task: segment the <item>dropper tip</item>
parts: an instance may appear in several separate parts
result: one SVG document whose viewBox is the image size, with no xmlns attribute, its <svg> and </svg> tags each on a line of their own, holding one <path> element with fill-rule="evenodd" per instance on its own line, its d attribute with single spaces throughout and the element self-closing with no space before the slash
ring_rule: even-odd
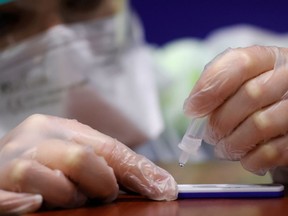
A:
<svg viewBox="0 0 288 216">
<path fill-rule="evenodd" d="M 181 168 L 185 166 L 185 164 L 180 162 L 179 161 L 179 165 Z"/>
<path fill-rule="evenodd" d="M 180 167 L 184 167 L 184 166 L 187 162 L 189 158 L 190 154 L 184 151 L 182 151 L 182 152 L 179 159 L 179 165 Z"/>
</svg>

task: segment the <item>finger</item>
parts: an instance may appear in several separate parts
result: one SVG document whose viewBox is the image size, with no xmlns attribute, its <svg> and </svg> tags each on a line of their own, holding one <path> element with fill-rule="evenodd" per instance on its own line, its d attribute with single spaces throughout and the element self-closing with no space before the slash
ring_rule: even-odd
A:
<svg viewBox="0 0 288 216">
<path fill-rule="evenodd" d="M 44 164 L 48 167 L 52 169 L 59 169 L 74 182 L 75 182 L 82 192 L 88 196 L 88 197 L 102 200 L 104 202 L 109 202 L 113 200 L 117 197 L 119 189 L 114 173 L 111 167 L 108 166 L 104 158 L 96 155 L 92 147 L 81 146 L 67 141 L 66 143 L 61 140 L 51 140 L 53 139 L 44 141 L 37 149 L 37 151 L 34 156 L 39 162 Z"/>
<path fill-rule="evenodd" d="M 31 160 L 26 160 L 18 159 L 2 168 L 1 172 L 0 181 L 0 187 L 8 191 L 19 192 L 31 193 L 36 194 L 41 194 L 46 202 L 51 205 L 55 206 L 64 207 L 74 207 L 81 206 L 85 202 L 86 198 L 82 194 L 78 192 L 74 185 L 59 171 L 53 171 L 35 161 Z"/>
<path fill-rule="evenodd" d="M 244 157 L 241 159 L 241 163 L 244 168 L 256 174 L 260 175 L 264 175 L 270 170 L 276 167 L 281 166 L 287 166 L 288 164 L 288 155 L 286 151 L 286 150 L 288 146 L 288 135 L 286 135 L 271 140 L 268 142 L 264 144 L 260 145 L 254 150 L 250 152 Z"/>
<path fill-rule="evenodd" d="M 37 194 L 17 193 L 1 190 L 0 191 L 0 215 L 17 215 L 34 212 L 40 208 L 43 200 L 42 196 Z"/>
<path fill-rule="evenodd" d="M 112 167 L 117 178 L 123 186 L 148 197 L 152 199 L 161 200 L 171 200 L 177 198 L 177 185 L 173 177 L 167 172 L 154 164 L 147 159 L 140 156 L 135 153 L 126 146 L 112 138 L 76 121 L 49 116 L 35 115 L 33 118 L 34 122 L 40 121 L 46 126 L 45 129 L 49 131 L 53 131 L 53 136 L 61 139 L 80 144 L 84 146 L 92 146 L 96 154 L 104 157 L 110 167 Z M 75 151 L 74 153 L 75 158 L 81 158 L 81 154 L 75 156 Z M 50 152 L 56 151 L 53 147 Z M 63 158 L 58 159 L 60 160 L 54 160 L 61 162 Z M 105 188 L 111 189 L 111 185 Z"/>
<path fill-rule="evenodd" d="M 288 71 L 286 67 L 280 67 L 275 70 L 264 73 L 248 81 L 230 98 L 221 106 L 214 112 L 211 114 L 209 123 L 207 129 L 207 143 L 217 143 L 220 139 L 229 134 L 242 122 L 250 115 L 260 109 L 267 106 L 272 104 L 280 100 L 284 97 L 288 90 Z"/>
<path fill-rule="evenodd" d="M 132 151 L 122 144 L 118 142 L 114 147 L 112 155 L 105 155 L 110 158 L 108 160 L 110 163 L 111 167 L 113 167 L 117 176 L 117 178 L 125 188 L 139 193 L 151 199 L 158 200 L 172 200 L 176 199 L 177 190 L 175 181 L 169 173 L 163 169 L 157 166 L 149 160 L 143 156 L 137 154 Z"/>
<path fill-rule="evenodd" d="M 244 82 L 262 73 L 273 69 L 276 57 L 278 52 L 276 48 L 269 47 L 251 46 L 253 47 L 244 48 L 230 49 L 214 59 L 204 70 L 200 78 L 194 87 L 188 98 L 185 102 L 184 108 L 186 115 L 198 116 L 202 116 L 209 113 L 220 105 L 237 91 Z"/>
<path fill-rule="evenodd" d="M 152 199 L 159 200 L 172 200 L 177 198 L 177 185 L 173 177 L 166 171 L 142 156 L 137 154 L 123 144 L 112 138 L 104 135 L 99 136 L 99 132 L 95 131 L 88 127 L 83 125 L 77 125 L 82 128 L 71 138 L 76 142 L 83 145 L 90 145 L 94 147 L 96 153 L 104 157 L 108 163 L 113 169 L 118 181 L 126 188 L 135 192 L 137 192 Z"/>
<path fill-rule="evenodd" d="M 282 135 L 287 133 L 288 129 L 288 117 L 287 113 L 288 105 L 288 100 L 284 100 L 270 106 L 256 113 L 251 116 L 232 132 L 232 134 L 222 139 L 216 144 L 215 151 L 219 157 L 228 159 L 233 160 L 240 160 L 243 156 L 254 148 L 259 144 L 271 139 Z"/>
</svg>

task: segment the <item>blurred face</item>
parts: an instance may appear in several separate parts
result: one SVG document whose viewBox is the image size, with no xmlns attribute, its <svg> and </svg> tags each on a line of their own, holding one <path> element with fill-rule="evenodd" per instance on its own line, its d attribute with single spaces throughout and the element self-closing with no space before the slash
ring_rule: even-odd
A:
<svg viewBox="0 0 288 216">
<path fill-rule="evenodd" d="M 40 33 L 58 24 L 69 24 L 92 19 L 98 19 L 115 14 L 120 9 L 124 0 L 17 0 L 17 1 L 0 6 L 0 49 L 2 50 L 8 47 L 8 46 L 24 40 L 30 37 Z"/>
</svg>

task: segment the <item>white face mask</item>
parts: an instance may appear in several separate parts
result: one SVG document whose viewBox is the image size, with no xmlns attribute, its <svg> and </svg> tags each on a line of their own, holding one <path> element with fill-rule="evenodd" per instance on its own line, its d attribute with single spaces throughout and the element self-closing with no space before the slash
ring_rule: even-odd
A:
<svg viewBox="0 0 288 216">
<path fill-rule="evenodd" d="M 25 41 L 18 45 L 0 53 L 0 119 L 4 132 L 13 127 L 29 115 L 35 113 L 42 113 L 54 115 L 65 116 L 63 104 L 66 90 L 74 86 L 86 84 L 93 85 L 99 93 L 127 116 L 151 137 L 156 137 L 163 128 L 153 75 L 150 56 L 145 47 L 141 46 L 141 33 L 135 20 L 122 14 L 117 16 L 98 21 L 93 21 L 71 25 L 59 25 L 54 27 L 42 34 Z M 133 23 L 132 28 L 120 24 L 128 20 Z"/>
</svg>

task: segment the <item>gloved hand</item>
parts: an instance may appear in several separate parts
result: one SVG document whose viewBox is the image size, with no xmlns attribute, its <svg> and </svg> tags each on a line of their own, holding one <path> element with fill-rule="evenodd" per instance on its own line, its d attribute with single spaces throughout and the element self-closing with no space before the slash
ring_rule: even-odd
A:
<svg viewBox="0 0 288 216">
<path fill-rule="evenodd" d="M 172 200 L 177 198 L 177 184 L 171 175 L 142 156 L 138 155 L 118 141 L 74 120 L 63 119 L 56 117 L 35 114 L 24 121 L 0 140 L 0 213 L 22 213 L 35 211 L 42 205 L 42 198 L 49 206 L 66 207 L 75 207 L 83 205 L 88 198 L 98 199 L 102 202 L 110 202 L 116 198 L 119 190 L 118 184 L 125 189 L 133 191 L 155 200 Z"/>
<path fill-rule="evenodd" d="M 288 145 L 288 102 L 287 98 L 288 82 L 288 49 L 284 48 L 255 46 L 245 48 L 229 49 L 215 58 L 211 63 L 206 66 L 200 78 L 192 90 L 184 105 L 185 114 L 196 117 L 208 115 L 208 122 L 204 140 L 211 144 L 215 145 L 215 152 L 218 157 L 231 160 L 240 160 L 244 168 L 256 174 L 263 175 L 269 170 L 278 167 L 288 165 L 288 155 L 287 151 Z"/>
</svg>

